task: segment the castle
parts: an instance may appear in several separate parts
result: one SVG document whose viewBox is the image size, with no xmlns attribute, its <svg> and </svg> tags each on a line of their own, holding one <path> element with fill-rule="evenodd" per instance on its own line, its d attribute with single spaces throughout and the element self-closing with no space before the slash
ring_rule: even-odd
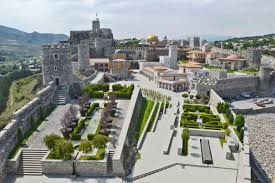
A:
<svg viewBox="0 0 275 183">
<path fill-rule="evenodd" d="M 67 87 L 71 85 L 74 81 L 73 70 L 73 65 L 77 64 L 77 70 L 83 73 L 90 69 L 90 58 L 105 58 L 111 57 L 112 52 L 113 36 L 111 29 L 100 28 L 100 22 L 98 18 L 92 21 L 92 30 L 82 31 L 70 31 L 70 38 L 66 41 L 61 42 L 56 45 L 43 45 L 43 62 L 42 66 L 43 84 L 46 85 L 53 80 L 57 86 Z"/>
</svg>

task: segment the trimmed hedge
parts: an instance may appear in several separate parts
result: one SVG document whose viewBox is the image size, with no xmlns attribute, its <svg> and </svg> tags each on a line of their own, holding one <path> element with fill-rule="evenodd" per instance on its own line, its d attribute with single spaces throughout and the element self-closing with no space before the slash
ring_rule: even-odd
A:
<svg viewBox="0 0 275 183">
<path fill-rule="evenodd" d="M 192 105 L 186 104 L 183 106 L 184 112 L 195 112 L 199 111 L 197 112 L 212 114 L 212 113 L 209 106 L 197 105 Z"/>
<path fill-rule="evenodd" d="M 109 84 L 89 84 L 85 86 L 82 92 L 82 93 L 86 93 L 92 98 L 103 98 L 104 94 L 104 92 L 108 92 L 109 90 Z"/>
<path fill-rule="evenodd" d="M 128 86 L 123 86 L 119 84 L 115 84 L 115 91 L 114 88 L 112 92 L 109 92 L 109 94 L 113 94 L 116 95 L 117 98 L 124 99 L 130 99 L 132 95 L 133 89 L 134 91 L 134 86 L 133 84 L 127 87 Z"/>
<path fill-rule="evenodd" d="M 81 140 L 81 134 L 80 134 L 82 130 L 85 126 L 85 123 L 86 119 L 81 119 L 78 124 L 76 128 L 75 126 L 75 128 L 71 135 L 71 140 Z"/>
<path fill-rule="evenodd" d="M 91 104 L 91 105 L 86 114 L 86 116 L 91 116 L 91 115 L 98 106 L 99 108 L 99 103 L 95 103 Z"/>
</svg>

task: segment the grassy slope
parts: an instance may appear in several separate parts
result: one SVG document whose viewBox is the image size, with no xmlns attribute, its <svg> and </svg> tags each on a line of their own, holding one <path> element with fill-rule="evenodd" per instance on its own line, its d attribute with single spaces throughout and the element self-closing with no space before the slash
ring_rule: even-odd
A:
<svg viewBox="0 0 275 183">
<path fill-rule="evenodd" d="M 154 105 L 154 102 L 150 100 L 145 98 L 143 101 L 141 110 L 138 122 L 137 133 L 137 139 L 139 138 L 143 131 L 147 121 L 149 117 L 151 112 Z"/>
<path fill-rule="evenodd" d="M 12 113 L 19 109 L 35 97 L 35 93 L 41 88 L 42 88 L 42 77 L 40 74 L 36 74 L 19 80 L 14 81 L 11 86 L 9 92 L 9 99 L 7 103 L 7 107 L 4 112 L 0 114 L 0 123 L 4 123 L 10 119 Z"/>
</svg>

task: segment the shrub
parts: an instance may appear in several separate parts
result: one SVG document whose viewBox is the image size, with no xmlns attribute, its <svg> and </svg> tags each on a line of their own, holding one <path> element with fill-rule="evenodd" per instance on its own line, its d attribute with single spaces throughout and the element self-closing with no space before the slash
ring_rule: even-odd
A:
<svg viewBox="0 0 275 183">
<path fill-rule="evenodd" d="M 95 134 L 88 134 L 87 137 L 87 139 L 91 141 L 92 140 L 94 139 Z"/>
<path fill-rule="evenodd" d="M 181 137 L 182 137 L 182 154 L 184 155 L 188 155 L 188 142 L 190 138 L 190 136 L 189 129 L 185 128 L 186 129 L 183 129 Z"/>
<path fill-rule="evenodd" d="M 91 152 L 93 149 L 93 145 L 91 141 L 87 140 L 81 140 L 79 147 L 79 151 L 81 151 L 85 153 Z"/>
<path fill-rule="evenodd" d="M 223 123 L 223 129 L 226 130 L 228 128 L 229 124 L 227 123 Z"/>
<path fill-rule="evenodd" d="M 74 151 L 72 142 L 68 140 L 60 139 L 62 140 L 58 140 L 57 143 L 56 152 L 58 156 L 59 157 L 65 160 L 69 160 L 71 159 L 71 155 Z"/>
<path fill-rule="evenodd" d="M 188 96 L 191 98 L 189 99 L 193 99 L 194 96 L 192 95 Z"/>
<path fill-rule="evenodd" d="M 227 128 L 225 131 L 225 135 L 228 136 L 230 136 L 230 130 Z"/>
<path fill-rule="evenodd" d="M 197 100 L 201 99 L 201 96 L 200 95 L 196 95 L 196 99 L 199 99 Z"/>
<path fill-rule="evenodd" d="M 113 84 L 112 86 L 112 90 L 115 91 L 119 91 L 123 89 L 123 86 L 120 84 Z"/>
<path fill-rule="evenodd" d="M 53 150 L 55 147 L 58 140 L 62 139 L 63 138 L 57 135 L 52 133 L 53 134 L 46 135 L 43 139 L 44 144 L 49 148 L 47 149 Z"/>
<path fill-rule="evenodd" d="M 244 126 L 245 121 L 244 120 L 244 116 L 240 114 L 238 114 L 235 119 L 234 123 L 237 127 L 237 129 L 240 133 L 241 128 Z"/>
<path fill-rule="evenodd" d="M 94 136 L 93 140 L 93 144 L 95 148 L 100 149 L 104 149 L 106 148 L 106 144 L 109 140 L 109 138 L 107 136 L 98 134 Z"/>
<path fill-rule="evenodd" d="M 226 115 L 228 119 L 230 124 L 232 124 L 234 120 L 233 114 L 231 113 L 230 109 L 227 109 L 226 111 Z"/>
<path fill-rule="evenodd" d="M 88 110 L 86 116 L 90 116 L 94 111 L 98 106 L 99 108 L 99 103 L 93 103 Z"/>
<path fill-rule="evenodd" d="M 71 136 L 71 140 L 81 140 L 81 134 L 77 133 L 76 134 L 72 134 Z"/>
<path fill-rule="evenodd" d="M 184 93 L 183 92 L 182 97 L 187 98 L 188 96 L 188 94 Z"/>
</svg>

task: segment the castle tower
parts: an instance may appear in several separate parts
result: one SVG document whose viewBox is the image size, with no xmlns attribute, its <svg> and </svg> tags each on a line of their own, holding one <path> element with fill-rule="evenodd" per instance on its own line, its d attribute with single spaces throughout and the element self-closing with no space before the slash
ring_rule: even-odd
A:
<svg viewBox="0 0 275 183">
<path fill-rule="evenodd" d="M 247 48 L 245 59 L 246 57 L 246 62 L 248 67 L 255 68 L 259 69 L 261 64 L 261 60 L 262 54 L 261 50 L 253 48 L 249 48 L 248 50 Z"/>
<path fill-rule="evenodd" d="M 88 69 L 90 65 L 89 60 L 90 62 L 90 50 L 89 45 L 81 44 L 79 44 L 78 47 L 78 70 L 81 72 L 86 72 L 84 71 Z"/>
<path fill-rule="evenodd" d="M 96 32 L 98 32 L 100 29 L 100 22 L 98 17 L 96 17 L 96 19 L 92 21 L 92 30 Z"/>
<path fill-rule="evenodd" d="M 169 45 L 169 50 L 170 64 L 169 62 L 170 68 L 176 69 L 177 67 L 177 45 L 172 43 L 172 44 Z"/>
<path fill-rule="evenodd" d="M 42 68 L 43 82 L 44 85 L 47 85 L 49 82 L 54 81 L 57 86 L 70 86 L 73 80 L 72 69 L 72 64 L 70 58 L 70 49 L 71 51 L 70 45 L 66 44 L 59 44 L 55 45 L 46 45 L 42 46 L 43 54 Z"/>
<path fill-rule="evenodd" d="M 271 68 L 263 66 L 260 67 L 259 75 L 259 79 L 258 90 L 260 94 L 261 95 L 265 95 L 271 92 L 271 75 L 270 75 L 272 70 Z"/>
</svg>

